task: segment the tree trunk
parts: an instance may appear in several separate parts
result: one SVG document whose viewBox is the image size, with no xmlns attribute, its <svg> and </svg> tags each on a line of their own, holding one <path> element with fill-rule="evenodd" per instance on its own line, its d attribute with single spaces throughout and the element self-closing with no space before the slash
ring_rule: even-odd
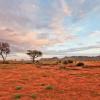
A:
<svg viewBox="0 0 100 100">
<path fill-rule="evenodd" d="M 33 57 L 32 60 L 33 64 L 35 61 L 35 57 Z"/>
<path fill-rule="evenodd" d="M 1 54 L 3 61 L 4 64 L 6 60 L 2 54 Z"/>
</svg>

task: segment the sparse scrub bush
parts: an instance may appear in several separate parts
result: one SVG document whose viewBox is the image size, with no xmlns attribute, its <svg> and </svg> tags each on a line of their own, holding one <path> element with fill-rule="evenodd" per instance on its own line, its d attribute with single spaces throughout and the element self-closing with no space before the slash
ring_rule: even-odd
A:
<svg viewBox="0 0 100 100">
<path fill-rule="evenodd" d="M 68 63 L 73 63 L 73 60 L 68 60 Z"/>
<path fill-rule="evenodd" d="M 65 64 L 68 64 L 68 61 L 65 60 L 61 63 Z"/>
<path fill-rule="evenodd" d="M 75 65 L 78 66 L 84 66 L 84 63 L 83 62 L 79 62 Z"/>
<path fill-rule="evenodd" d="M 45 86 L 45 84 L 43 83 L 41 83 L 40 86 Z"/>
<path fill-rule="evenodd" d="M 59 61 L 56 61 L 55 65 L 58 65 L 59 63 Z"/>
<path fill-rule="evenodd" d="M 58 63 L 61 63 L 61 60 L 58 60 Z"/>
<path fill-rule="evenodd" d="M 39 61 L 37 60 L 36 59 L 35 64 L 39 64 Z"/>
<path fill-rule="evenodd" d="M 55 88 L 51 85 L 49 85 L 44 88 L 47 90 L 53 90 Z"/>
<path fill-rule="evenodd" d="M 60 66 L 59 69 L 64 69 L 65 71 L 66 67 L 64 66 Z"/>
<path fill-rule="evenodd" d="M 33 94 L 31 95 L 32 99 L 36 99 L 37 95 L 36 97 L 36 94 Z"/>
<path fill-rule="evenodd" d="M 22 86 L 16 86 L 16 90 L 21 90 L 22 88 Z"/>
<path fill-rule="evenodd" d="M 15 96 L 14 94 L 14 99 L 17 100 L 21 99 L 22 95 L 20 94 L 16 94 Z"/>
</svg>

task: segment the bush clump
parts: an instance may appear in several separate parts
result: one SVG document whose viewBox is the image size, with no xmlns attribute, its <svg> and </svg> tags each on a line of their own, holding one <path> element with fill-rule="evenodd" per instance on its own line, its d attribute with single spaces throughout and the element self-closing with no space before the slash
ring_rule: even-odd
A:
<svg viewBox="0 0 100 100">
<path fill-rule="evenodd" d="M 66 67 L 64 66 L 60 66 L 59 69 L 64 69 L 65 71 Z"/>
<path fill-rule="evenodd" d="M 36 97 L 36 94 L 33 94 L 31 95 L 32 99 L 36 99 L 37 95 Z"/>
<path fill-rule="evenodd" d="M 21 96 L 21 94 L 17 94 L 13 97 L 17 100 L 21 99 L 22 94 Z"/>
<path fill-rule="evenodd" d="M 21 90 L 22 88 L 22 86 L 16 86 L 16 90 Z"/>
<path fill-rule="evenodd" d="M 65 60 L 61 63 L 65 64 L 68 64 L 68 61 Z"/>
<path fill-rule="evenodd" d="M 49 85 L 44 88 L 47 90 L 53 90 L 55 88 L 51 85 Z"/>
<path fill-rule="evenodd" d="M 84 63 L 83 62 L 79 62 L 75 65 L 78 66 L 84 66 Z"/>
<path fill-rule="evenodd" d="M 73 60 L 65 60 L 61 63 L 65 64 L 69 64 L 73 63 Z"/>
<path fill-rule="evenodd" d="M 73 63 L 73 60 L 68 60 L 68 63 Z"/>
</svg>

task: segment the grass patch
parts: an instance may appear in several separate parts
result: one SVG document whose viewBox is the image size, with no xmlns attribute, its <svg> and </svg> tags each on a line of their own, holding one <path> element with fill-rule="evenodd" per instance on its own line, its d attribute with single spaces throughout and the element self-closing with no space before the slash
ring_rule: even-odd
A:
<svg viewBox="0 0 100 100">
<path fill-rule="evenodd" d="M 53 90 L 55 88 L 51 85 L 49 85 L 44 88 L 47 90 Z"/>
<path fill-rule="evenodd" d="M 16 90 L 20 90 L 24 87 L 20 86 L 16 86 L 15 90 L 16 88 Z"/>
<path fill-rule="evenodd" d="M 14 94 L 14 99 L 17 100 L 21 99 L 22 95 L 20 94 L 16 94 L 15 96 Z"/>
<path fill-rule="evenodd" d="M 36 99 L 37 98 L 36 94 L 33 94 L 31 95 L 32 99 Z"/>
<path fill-rule="evenodd" d="M 45 85 L 44 83 L 42 83 L 38 85 L 42 86 L 46 86 Z"/>
<path fill-rule="evenodd" d="M 66 92 L 64 90 L 60 90 L 59 92 L 60 94 L 64 94 Z"/>
</svg>

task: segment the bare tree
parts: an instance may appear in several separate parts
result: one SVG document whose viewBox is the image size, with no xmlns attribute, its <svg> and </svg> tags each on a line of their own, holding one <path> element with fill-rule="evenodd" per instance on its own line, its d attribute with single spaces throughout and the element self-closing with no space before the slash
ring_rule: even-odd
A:
<svg viewBox="0 0 100 100">
<path fill-rule="evenodd" d="M 34 64 L 35 61 L 35 58 L 42 56 L 42 52 L 41 51 L 33 50 L 27 50 L 27 56 L 28 54 L 31 58 Z"/>
<path fill-rule="evenodd" d="M 8 43 L 4 42 L 0 42 L 0 54 L 3 60 L 3 63 L 5 63 L 7 56 L 10 52 L 10 45 Z"/>
</svg>

